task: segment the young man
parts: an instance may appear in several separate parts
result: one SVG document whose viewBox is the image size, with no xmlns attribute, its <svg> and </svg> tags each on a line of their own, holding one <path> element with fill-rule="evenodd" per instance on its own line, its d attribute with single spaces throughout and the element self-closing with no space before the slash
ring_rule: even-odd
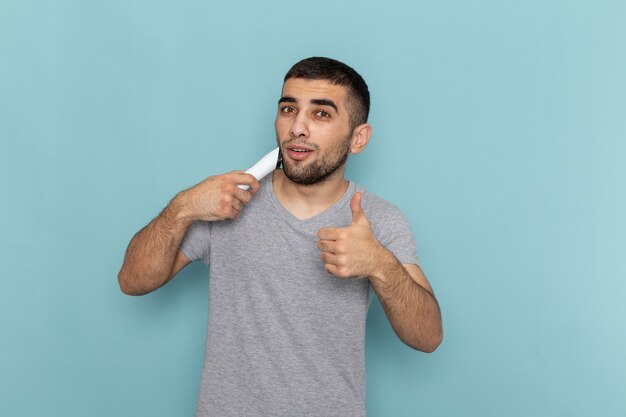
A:
<svg viewBox="0 0 626 417">
<path fill-rule="evenodd" d="M 327 58 L 309 58 L 295 64 L 285 77 L 275 123 L 277 141 L 283 156 L 283 167 L 261 181 L 239 171 L 211 177 L 175 196 L 162 213 L 132 239 L 118 278 L 123 293 L 141 295 L 161 287 L 192 260 L 201 260 L 210 267 L 210 291 L 207 342 L 196 416 L 365 416 L 365 380 L 364 357 L 365 316 L 375 290 L 393 328 L 403 342 L 420 351 L 433 352 L 443 339 L 439 308 L 428 281 L 417 264 L 416 248 L 409 224 L 396 207 L 343 178 L 348 153 L 358 154 L 366 147 L 371 135 L 368 88 L 359 74 L 343 63 Z M 238 187 L 239 183 L 250 186 L 247 191 Z"/>
</svg>

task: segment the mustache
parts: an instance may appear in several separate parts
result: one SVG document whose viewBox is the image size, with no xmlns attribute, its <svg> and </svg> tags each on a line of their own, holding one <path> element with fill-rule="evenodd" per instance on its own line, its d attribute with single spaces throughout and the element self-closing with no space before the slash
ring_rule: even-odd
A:
<svg viewBox="0 0 626 417">
<path fill-rule="evenodd" d="M 319 150 L 319 145 L 297 138 L 292 138 L 285 141 L 281 146 L 280 144 L 281 149 L 286 146 L 291 145 L 300 145 L 308 147 L 317 150 Z"/>
</svg>

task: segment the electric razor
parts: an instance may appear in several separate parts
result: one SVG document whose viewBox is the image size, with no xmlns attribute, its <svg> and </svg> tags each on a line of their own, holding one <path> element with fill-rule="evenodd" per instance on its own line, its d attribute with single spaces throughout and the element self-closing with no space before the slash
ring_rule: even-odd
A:
<svg viewBox="0 0 626 417">
<path fill-rule="evenodd" d="M 280 152 L 280 148 L 278 147 L 268 153 L 264 156 L 256 163 L 251 167 L 244 172 L 248 173 L 254 176 L 259 181 L 266 176 L 272 172 L 276 169 L 280 168 L 282 164 L 282 156 Z M 238 185 L 238 187 L 246 190 L 250 187 L 246 185 Z"/>
</svg>

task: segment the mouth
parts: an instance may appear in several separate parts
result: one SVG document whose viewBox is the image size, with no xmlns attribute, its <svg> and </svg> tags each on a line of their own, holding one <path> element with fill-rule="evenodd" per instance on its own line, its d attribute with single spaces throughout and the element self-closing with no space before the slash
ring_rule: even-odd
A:
<svg viewBox="0 0 626 417">
<path fill-rule="evenodd" d="M 313 148 L 301 145 L 288 145 L 285 149 L 287 156 L 291 159 L 297 161 L 302 161 L 306 159 L 316 151 Z"/>
</svg>

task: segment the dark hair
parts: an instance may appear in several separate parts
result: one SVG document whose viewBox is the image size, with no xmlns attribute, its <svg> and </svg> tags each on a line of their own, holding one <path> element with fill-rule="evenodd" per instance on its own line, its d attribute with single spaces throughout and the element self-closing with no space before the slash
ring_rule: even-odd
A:
<svg viewBox="0 0 626 417">
<path fill-rule="evenodd" d="M 359 125 L 367 122 L 370 106 L 370 97 L 367 85 L 363 79 L 354 69 L 343 63 L 333 59 L 322 57 L 312 57 L 301 60 L 297 63 L 285 74 L 284 82 L 291 78 L 299 78 L 311 80 L 325 80 L 333 84 L 347 87 L 347 106 L 350 113 L 350 118 L 351 130 Z"/>
</svg>

